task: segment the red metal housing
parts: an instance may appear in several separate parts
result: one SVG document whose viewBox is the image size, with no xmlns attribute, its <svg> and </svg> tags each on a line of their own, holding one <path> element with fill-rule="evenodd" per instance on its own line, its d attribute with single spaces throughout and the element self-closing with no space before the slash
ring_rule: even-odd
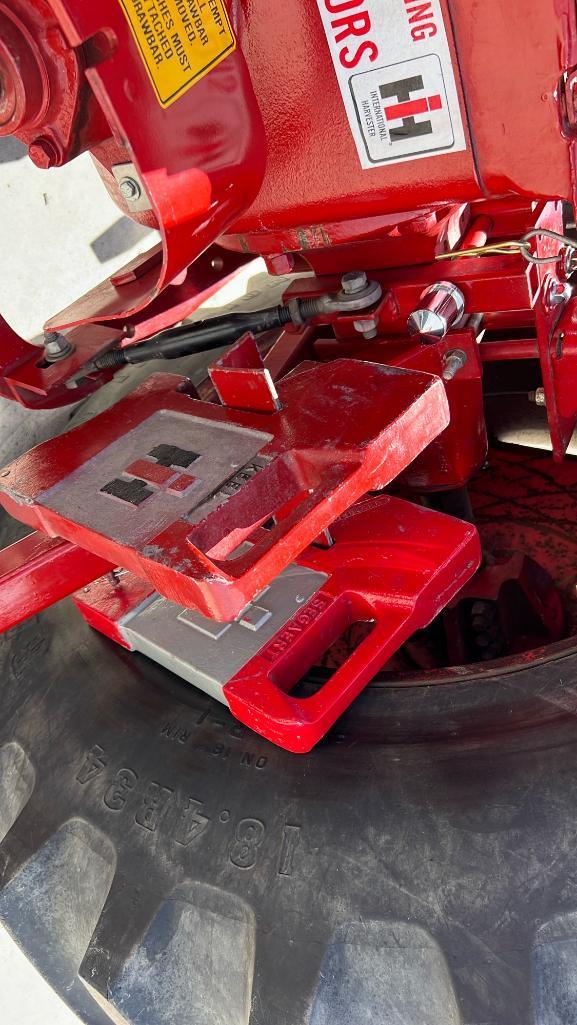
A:
<svg viewBox="0 0 577 1025">
<path fill-rule="evenodd" d="M 331 526 L 332 547 L 309 547 L 295 562 L 325 579 L 309 600 L 262 645 L 255 633 L 256 654 L 224 683 L 219 697 L 239 720 L 283 748 L 298 753 L 310 751 L 384 663 L 414 631 L 427 625 L 470 577 L 480 562 L 480 545 L 475 527 L 391 497 L 363 500 Z M 153 596 L 149 587 L 129 574 L 112 582 L 106 577 L 75 595 L 76 605 L 90 624 L 127 647 L 136 647 L 131 635 L 135 615 L 147 616 Z M 291 697 L 291 689 L 345 631 L 360 621 L 368 626 L 367 636 L 348 659 L 316 693 L 308 697 Z M 214 658 L 218 660 L 218 645 L 230 642 L 226 632 L 221 643 L 218 630 L 208 643 L 214 645 Z M 176 616 L 179 610 L 172 607 L 163 614 Z M 191 656 L 194 660 L 194 638 L 191 633 Z M 266 593 L 259 601 L 267 603 Z"/>
<path fill-rule="evenodd" d="M 233 619 L 249 601 L 358 498 L 391 482 L 448 424 L 448 408 L 441 380 L 430 375 L 353 361 L 336 361 L 326 365 L 302 365 L 278 384 L 279 411 L 256 413 L 200 402 L 186 393 L 186 379 L 171 375 L 154 375 L 119 404 L 92 421 L 35 448 L 5 469 L 0 480 L 0 502 L 12 515 L 50 535 L 60 536 L 146 579 L 166 597 L 220 620 Z"/>
<path fill-rule="evenodd" d="M 120 210 L 161 233 L 161 243 L 49 321 L 48 329 L 65 333 L 65 358 L 53 364 L 0 320 L 0 393 L 32 407 L 67 404 L 108 382 L 128 347 L 185 318 L 252 254 L 262 254 L 272 274 L 309 271 L 291 284 L 275 322 L 291 325 L 258 343 L 249 335 L 212 366 L 200 400 L 185 379 L 157 376 L 98 419 L 19 458 L 0 477 L 0 501 L 8 511 L 56 540 L 33 538 L 1 556 L 0 625 L 6 627 L 113 567 L 135 574 L 101 581 L 79 603 L 90 622 L 124 644 L 124 619 L 154 591 L 221 624 L 234 622 L 294 562 L 327 576 L 286 653 L 281 634 L 225 679 L 223 697 L 238 717 L 291 750 L 308 750 L 400 642 L 440 611 L 472 574 L 478 553 L 474 528 L 388 497 L 356 505 L 369 492 L 390 485 L 416 496 L 464 488 L 487 458 L 482 370 L 491 361 L 529 359 L 539 400 L 546 406 L 554 459 L 563 459 L 577 421 L 577 243 L 573 237 L 576 199 L 577 79 L 577 12 L 573 0 L 545 0 L 529 8 L 516 0 L 294 0 L 289 4 L 219 0 L 201 6 L 178 0 L 27 0 L 0 0 L 0 134 L 17 134 L 40 167 L 56 166 L 88 149 Z M 344 627 L 360 619 L 374 621 L 374 630 L 320 693 L 305 701 L 287 695 L 293 684 Z M 371 289 L 368 303 L 321 303 L 346 294 L 344 274 L 356 270 Z M 509 563 L 527 592 L 533 578 L 521 556 Z M 554 594 L 545 630 L 553 638 L 562 629 Z M 114 346 L 125 350 L 97 363 L 92 361 Z M 466 594 L 478 595 L 482 577 Z"/>
</svg>

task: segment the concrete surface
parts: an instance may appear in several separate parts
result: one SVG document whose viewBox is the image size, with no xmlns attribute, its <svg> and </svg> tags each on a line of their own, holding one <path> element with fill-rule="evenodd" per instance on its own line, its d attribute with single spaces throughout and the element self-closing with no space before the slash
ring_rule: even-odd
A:
<svg viewBox="0 0 577 1025">
<path fill-rule="evenodd" d="M 79 1021 L 30 964 L 6 931 L 0 926 L 0 1020 L 3 1025 L 79 1025 Z"/>
<path fill-rule="evenodd" d="M 29 339 L 39 334 L 44 321 L 100 282 L 113 271 L 153 244 L 155 234 L 124 217 L 109 198 L 89 157 L 84 155 L 65 167 L 46 171 L 36 168 L 27 157 L 25 150 L 13 139 L 0 139 L 0 205 L 1 217 L 0 256 L 2 271 L 0 278 L 0 311 L 13 328 Z"/>
<path fill-rule="evenodd" d="M 153 243 L 154 235 L 122 216 L 109 198 L 89 157 L 83 157 L 61 169 L 42 171 L 33 166 L 16 140 L 0 138 L 0 312 L 25 338 L 32 339 L 40 333 L 44 321 Z M 78 1025 L 78 1020 L 31 966 L 6 931 L 0 927 L 0 1022 L 4 1025 Z M 14 423 L 14 406 L 10 404 L 10 440 L 15 452 L 30 446 L 49 426 L 56 432 L 69 413 L 30 413 L 22 410 Z M 0 399 L 0 432 L 6 424 L 6 404 Z"/>
</svg>

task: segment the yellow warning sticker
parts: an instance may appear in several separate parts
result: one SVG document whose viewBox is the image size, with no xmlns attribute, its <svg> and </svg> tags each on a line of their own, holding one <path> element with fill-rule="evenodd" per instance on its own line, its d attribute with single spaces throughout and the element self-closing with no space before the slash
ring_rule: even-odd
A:
<svg viewBox="0 0 577 1025">
<path fill-rule="evenodd" d="M 211 70 L 236 48 L 236 40 L 229 21 L 224 0 L 120 0 L 160 104 L 167 108 L 196 82 Z"/>
</svg>

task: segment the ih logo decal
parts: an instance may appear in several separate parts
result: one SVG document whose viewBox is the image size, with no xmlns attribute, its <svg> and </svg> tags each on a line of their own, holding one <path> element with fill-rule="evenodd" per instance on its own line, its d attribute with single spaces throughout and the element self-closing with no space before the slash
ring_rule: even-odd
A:
<svg viewBox="0 0 577 1025">
<path fill-rule="evenodd" d="M 350 86 L 368 158 L 374 164 L 399 161 L 451 149 L 455 144 L 452 116 L 441 62 L 437 55 L 432 54 L 386 67 L 372 69 L 352 76 Z"/>
<path fill-rule="evenodd" d="M 173 445 L 161 444 L 149 452 L 145 458 L 135 460 L 125 470 L 122 477 L 114 479 L 101 488 L 101 492 L 125 503 L 138 506 L 154 494 L 161 490 L 176 496 L 184 495 L 199 478 L 183 472 L 199 458 L 199 454 Z"/>
<path fill-rule="evenodd" d="M 443 101 L 440 94 L 416 97 L 416 94 L 421 93 L 426 89 L 421 74 L 380 86 L 379 91 L 383 102 L 383 112 L 387 122 L 392 123 L 389 134 L 392 144 L 433 134 L 433 126 L 430 119 L 416 120 L 418 116 L 443 109 Z M 386 103 L 394 98 L 396 102 Z"/>
</svg>

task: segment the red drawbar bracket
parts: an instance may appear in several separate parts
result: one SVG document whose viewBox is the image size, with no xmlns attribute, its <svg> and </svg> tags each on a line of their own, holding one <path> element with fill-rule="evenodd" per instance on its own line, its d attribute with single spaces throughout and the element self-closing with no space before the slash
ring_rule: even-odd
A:
<svg viewBox="0 0 577 1025">
<path fill-rule="evenodd" d="M 49 538 L 35 532 L 0 552 L 0 632 L 5 631 L 71 594 L 78 588 L 94 580 L 102 574 L 114 569 L 106 561 L 59 538 Z"/>
<path fill-rule="evenodd" d="M 75 595 L 76 605 L 89 623 L 129 649 L 141 651 L 226 704 L 236 718 L 277 745 L 296 753 L 309 752 L 383 665 L 415 630 L 425 627 L 451 601 L 476 570 L 480 561 L 480 545 L 476 529 L 469 524 L 392 497 L 365 499 L 341 517 L 330 529 L 334 544 L 328 548 L 311 546 L 230 623 L 214 622 L 161 597 L 142 581 L 127 573 L 114 585 L 106 577 Z M 347 629 L 358 622 L 367 623 L 367 636 L 319 690 L 310 697 L 292 697 L 293 687 Z"/>
<path fill-rule="evenodd" d="M 259 412 L 274 412 L 280 409 L 278 394 L 270 372 L 265 366 L 253 335 L 247 333 L 218 360 L 208 368 L 210 378 L 220 400 L 226 406 Z"/>
<path fill-rule="evenodd" d="M 61 537 L 111 564 L 135 573 L 168 599 L 219 620 L 231 620 L 333 522 L 368 491 L 381 489 L 398 476 L 448 424 L 449 416 L 444 386 L 437 376 L 351 360 L 337 360 L 329 364 L 303 364 L 277 384 L 278 410 L 254 412 L 207 403 L 189 397 L 184 378 L 163 374 L 152 376 L 136 391 L 93 420 L 32 450 L 7 467 L 0 478 L 0 502 L 12 515 L 47 535 Z"/>
</svg>

